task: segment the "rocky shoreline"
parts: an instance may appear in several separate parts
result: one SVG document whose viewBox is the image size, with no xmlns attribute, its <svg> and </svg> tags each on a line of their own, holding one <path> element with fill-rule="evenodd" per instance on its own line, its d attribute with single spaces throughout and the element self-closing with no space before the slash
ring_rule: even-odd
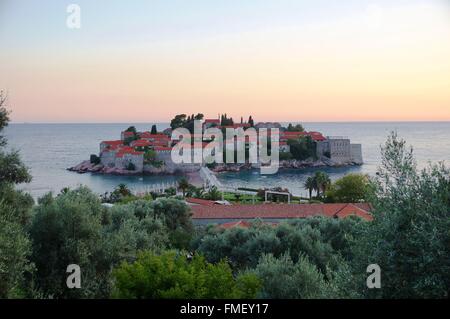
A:
<svg viewBox="0 0 450 319">
<path fill-rule="evenodd" d="M 351 162 L 347 163 L 335 163 L 329 160 L 325 159 L 313 160 L 314 159 L 302 160 L 304 161 L 296 160 L 286 160 L 280 161 L 279 165 L 279 169 L 299 169 L 308 168 L 331 167 L 336 167 L 357 166 L 362 165 L 355 163 Z M 228 172 L 239 172 L 245 170 L 250 170 L 256 168 L 250 164 L 219 164 L 212 168 L 211 167 L 211 171 L 215 173 Z"/>
<path fill-rule="evenodd" d="M 94 164 L 87 160 L 75 166 L 66 169 L 69 171 L 74 172 L 81 174 L 92 173 L 110 175 L 132 176 L 147 175 L 176 175 L 177 171 L 168 170 L 164 167 L 158 168 L 151 166 L 145 166 L 143 171 L 132 171 L 121 168 L 112 167 L 106 167 L 101 164 Z"/>
<path fill-rule="evenodd" d="M 67 169 L 67 170 L 81 174 L 88 173 L 93 173 L 115 175 L 123 175 L 127 176 L 140 175 L 173 175 L 177 174 L 177 171 L 169 170 L 165 167 L 158 168 L 151 166 L 145 166 L 143 172 L 131 171 L 122 168 L 106 167 L 101 164 L 94 164 L 87 160 L 75 166 Z M 299 160 L 286 160 L 280 161 L 279 169 L 298 169 L 307 168 L 330 167 L 338 167 L 362 165 L 350 162 L 348 163 L 340 163 L 338 164 L 323 158 L 318 160 L 310 159 L 301 161 Z M 218 164 L 210 170 L 215 173 L 228 172 L 239 172 L 245 170 L 250 170 L 256 168 L 251 164 L 245 163 L 247 164 Z"/>
</svg>

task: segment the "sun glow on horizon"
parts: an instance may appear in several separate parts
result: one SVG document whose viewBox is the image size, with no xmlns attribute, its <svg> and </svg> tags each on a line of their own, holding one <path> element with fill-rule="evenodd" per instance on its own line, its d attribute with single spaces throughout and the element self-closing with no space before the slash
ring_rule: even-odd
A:
<svg viewBox="0 0 450 319">
<path fill-rule="evenodd" d="M 161 22 L 161 34 L 145 25 L 129 24 L 129 29 L 116 31 L 110 21 L 97 21 L 88 4 L 80 1 L 86 16 L 81 31 L 49 30 L 48 25 L 36 26 L 45 38 L 41 43 L 29 39 L 33 32 L 23 25 L 18 37 L 14 38 L 14 21 L 0 22 L 0 39 L 5 39 L 5 49 L 0 52 L 0 87 L 8 90 L 13 122 L 168 122 L 175 113 L 203 113 L 211 118 L 225 112 L 237 119 L 251 115 L 259 121 L 450 121 L 450 7 L 439 1 L 397 1 L 393 4 L 383 1 L 372 1 L 327 19 L 321 18 L 292 20 L 288 23 L 234 27 L 232 22 L 224 22 L 221 31 L 201 34 L 194 30 L 162 29 L 166 22 Z M 22 12 L 7 0 L 1 18 L 11 12 L 11 19 Z M 192 17 L 192 24 L 211 12 L 206 9 Z"/>
</svg>

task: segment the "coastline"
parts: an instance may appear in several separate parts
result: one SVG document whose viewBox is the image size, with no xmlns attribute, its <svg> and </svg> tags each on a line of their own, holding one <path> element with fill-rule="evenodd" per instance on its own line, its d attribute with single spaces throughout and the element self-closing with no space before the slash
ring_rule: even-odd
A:
<svg viewBox="0 0 450 319">
<path fill-rule="evenodd" d="M 74 172 L 80 174 L 93 173 L 106 175 L 129 176 L 164 176 L 183 175 L 188 177 L 196 175 L 198 172 L 190 170 L 189 171 L 177 170 L 168 170 L 163 167 L 159 168 L 145 169 L 141 171 L 133 171 L 115 167 L 113 168 L 106 167 L 101 164 L 93 164 L 88 160 L 86 160 L 75 166 L 67 168 L 68 171 Z M 351 162 L 343 163 L 335 163 L 329 160 L 324 160 L 323 158 L 315 160 L 311 159 L 301 161 L 299 160 L 284 160 L 279 162 L 279 170 L 290 169 L 299 169 L 327 167 L 341 167 L 360 166 L 364 164 Z M 247 163 L 243 164 L 218 164 L 209 170 L 215 174 L 227 172 L 236 172 L 255 169 L 254 165 Z M 196 178 L 192 177 L 195 182 Z"/>
</svg>

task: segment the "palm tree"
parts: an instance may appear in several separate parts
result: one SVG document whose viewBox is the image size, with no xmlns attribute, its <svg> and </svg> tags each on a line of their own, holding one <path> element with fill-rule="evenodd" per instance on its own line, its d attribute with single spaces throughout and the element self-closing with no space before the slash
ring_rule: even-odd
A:
<svg viewBox="0 0 450 319">
<path fill-rule="evenodd" d="M 210 201 L 211 200 L 215 201 L 220 199 L 222 194 L 221 193 L 217 188 L 218 187 L 214 186 L 208 191 L 207 196 L 207 197 Z"/>
<path fill-rule="evenodd" d="M 125 197 L 131 195 L 131 191 L 130 190 L 127 186 L 127 185 L 122 183 L 117 186 L 116 191 L 121 195 Z"/>
<path fill-rule="evenodd" d="M 304 188 L 308 190 L 309 192 L 309 199 L 313 198 L 312 197 L 312 193 L 317 187 L 316 182 L 314 177 L 310 176 L 311 177 L 308 177 L 304 184 Z"/>
<path fill-rule="evenodd" d="M 181 189 L 182 193 L 184 198 L 186 194 L 186 190 L 190 187 L 190 185 L 187 179 L 185 178 L 183 178 L 179 180 L 178 184 L 178 188 Z"/>
<path fill-rule="evenodd" d="M 202 198 L 204 195 L 204 188 L 195 188 L 194 193 L 194 197 L 197 198 Z"/>
<path fill-rule="evenodd" d="M 329 176 L 324 172 L 320 171 L 315 173 L 314 179 L 316 184 L 317 195 L 318 197 L 322 194 L 326 194 L 325 193 L 331 183 L 331 180 Z"/>
</svg>

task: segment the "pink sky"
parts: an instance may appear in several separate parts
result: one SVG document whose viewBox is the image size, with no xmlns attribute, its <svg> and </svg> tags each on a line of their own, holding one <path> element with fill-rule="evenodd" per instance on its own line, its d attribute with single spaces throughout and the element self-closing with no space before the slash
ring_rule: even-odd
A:
<svg viewBox="0 0 450 319">
<path fill-rule="evenodd" d="M 279 25 L 275 27 L 244 29 L 237 31 L 191 37 L 171 37 L 149 41 L 106 34 L 89 34 L 89 23 L 79 31 L 61 31 L 57 41 L 32 41 L 24 48 L 20 42 L 0 52 L 0 87 L 8 91 L 13 122 L 167 122 L 177 113 L 203 113 L 209 117 L 216 117 L 218 113 L 226 113 L 237 119 L 251 115 L 258 121 L 376 121 L 380 120 L 405 121 L 450 121 L 450 29 L 449 8 L 433 2 L 402 2 L 397 5 L 372 5 L 326 21 L 312 21 L 299 25 Z"/>
</svg>

